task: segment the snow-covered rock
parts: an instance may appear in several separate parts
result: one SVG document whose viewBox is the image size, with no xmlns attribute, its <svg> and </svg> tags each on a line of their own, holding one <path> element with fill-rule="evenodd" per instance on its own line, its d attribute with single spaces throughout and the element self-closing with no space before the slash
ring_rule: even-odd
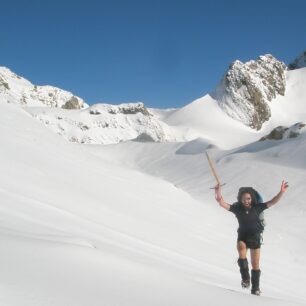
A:
<svg viewBox="0 0 306 306">
<path fill-rule="evenodd" d="M 25 108 L 31 115 L 60 135 L 72 142 L 88 144 L 111 144 L 134 139 L 142 142 L 153 141 L 157 142 L 172 141 L 176 140 L 175 134 L 169 126 L 161 121 L 146 108 L 142 102 L 137 103 L 129 103 L 117 105 L 103 104 L 96 104 L 83 110 L 71 110 L 55 108 L 51 109 L 41 108 Z"/>
<path fill-rule="evenodd" d="M 289 127 L 279 126 L 273 129 L 268 135 L 261 138 L 260 141 L 269 140 L 281 140 L 290 138 L 294 138 L 298 137 L 301 133 L 303 131 L 305 131 L 306 124 L 301 122 L 299 122 Z"/>
<path fill-rule="evenodd" d="M 220 84 L 212 95 L 219 102 L 219 106 L 231 117 L 256 130 L 260 130 L 263 123 L 270 119 L 271 113 L 268 103 L 278 95 L 285 95 L 286 79 L 285 75 L 286 65 L 276 59 L 271 55 L 267 54 L 249 62 L 243 63 L 237 60 L 231 64 L 228 70 L 225 74 Z"/>
<path fill-rule="evenodd" d="M 306 50 L 292 62 L 288 65 L 288 69 L 291 70 L 293 70 L 306 67 Z"/>
<path fill-rule="evenodd" d="M 22 106 L 43 106 L 52 107 L 80 109 L 88 106 L 84 101 L 84 100 L 74 95 L 70 92 L 51 86 L 42 86 L 34 85 L 30 82 L 24 78 L 19 76 L 6 67 L 0 67 L 0 100 L 5 102 L 18 104 Z"/>
<path fill-rule="evenodd" d="M 154 141 L 159 142 L 176 140 L 172 129 L 160 120 L 158 116 L 148 110 L 143 103 L 128 103 L 116 105 L 98 103 L 90 107 L 80 98 L 67 91 L 51 86 L 38 86 L 17 75 L 7 68 L 0 66 L 0 101 L 20 105 L 34 117 L 49 127 L 58 134 L 63 136 L 68 140 L 72 142 L 91 144 L 110 144 L 133 139 L 143 142 Z"/>
<path fill-rule="evenodd" d="M 153 116 L 144 105 L 141 101 L 137 103 L 126 103 L 118 105 L 107 104 L 103 104 L 101 103 L 92 105 L 89 109 L 89 113 L 91 114 L 98 115 L 102 113 L 117 114 L 121 114 L 128 115 L 141 113 L 145 116 Z"/>
</svg>

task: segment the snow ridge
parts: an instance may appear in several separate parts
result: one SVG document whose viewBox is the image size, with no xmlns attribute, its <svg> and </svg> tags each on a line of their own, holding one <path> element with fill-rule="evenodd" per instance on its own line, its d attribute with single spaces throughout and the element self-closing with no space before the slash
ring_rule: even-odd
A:
<svg viewBox="0 0 306 306">
<path fill-rule="evenodd" d="M 11 103 L 21 106 L 33 116 L 56 133 L 73 142 L 89 144 L 111 144 L 133 139 L 143 142 L 152 141 L 160 142 L 169 141 L 175 141 L 176 139 L 172 130 L 167 124 L 159 120 L 158 116 L 149 111 L 141 102 L 116 105 L 98 103 L 90 107 L 80 98 L 67 91 L 51 86 L 38 86 L 21 77 L 4 67 L 0 67 L 0 101 Z"/>
<path fill-rule="evenodd" d="M 146 108 L 142 102 L 137 103 L 129 103 L 117 105 L 103 104 L 96 104 L 83 110 L 68 110 L 56 108 L 51 109 L 41 108 L 27 108 L 26 110 L 34 117 L 50 128 L 56 133 L 62 136 L 66 139 L 72 142 L 87 144 L 112 144 L 134 139 L 141 142 L 153 141 L 155 142 L 176 141 L 175 135 L 171 128 L 161 121 Z"/>
<path fill-rule="evenodd" d="M 5 67 L 0 67 L 0 99 L 9 103 L 14 103 L 23 106 L 44 106 L 51 107 L 70 108 L 79 109 L 84 108 L 88 106 L 84 101 L 84 100 L 74 95 L 70 92 L 49 85 L 43 86 L 34 85 L 30 82 L 14 73 L 9 69 Z"/>
</svg>

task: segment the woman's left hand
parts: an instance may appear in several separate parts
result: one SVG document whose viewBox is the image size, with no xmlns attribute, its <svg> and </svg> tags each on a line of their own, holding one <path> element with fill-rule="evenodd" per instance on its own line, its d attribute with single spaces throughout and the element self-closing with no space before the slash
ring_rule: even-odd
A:
<svg viewBox="0 0 306 306">
<path fill-rule="evenodd" d="M 281 192 L 285 192 L 289 186 L 287 181 L 286 183 L 283 179 L 281 186 Z"/>
</svg>

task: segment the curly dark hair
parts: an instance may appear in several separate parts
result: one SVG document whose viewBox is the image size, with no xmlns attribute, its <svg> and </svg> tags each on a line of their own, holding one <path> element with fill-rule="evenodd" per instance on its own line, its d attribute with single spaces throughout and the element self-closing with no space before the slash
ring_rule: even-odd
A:
<svg viewBox="0 0 306 306">
<path fill-rule="evenodd" d="M 252 201 L 251 203 L 253 204 L 257 204 L 257 202 L 254 189 L 251 187 L 241 187 L 238 192 L 237 199 L 240 204 L 242 201 L 242 195 L 247 193 L 250 194 Z"/>
</svg>

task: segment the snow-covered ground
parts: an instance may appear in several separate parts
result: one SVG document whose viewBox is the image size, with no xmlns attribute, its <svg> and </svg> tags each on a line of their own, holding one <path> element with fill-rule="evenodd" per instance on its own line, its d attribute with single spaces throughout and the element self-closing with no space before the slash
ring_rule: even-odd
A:
<svg viewBox="0 0 306 306">
<path fill-rule="evenodd" d="M 298 137 L 279 140 L 256 141 L 278 125 L 292 125 L 298 122 L 306 122 L 305 104 L 306 100 L 306 68 L 287 72 L 287 94 L 271 102 L 272 117 L 259 133 L 226 116 L 208 95 L 178 110 L 150 110 L 154 116 L 169 126 L 173 135 L 182 142 L 149 142 L 129 141 L 107 146 L 72 144 L 32 118 L 43 109 L 27 109 L 30 113 L 15 104 L 0 100 L 0 170 L 0 240 L 0 306 L 80 306 L 121 305 L 145 306 L 246 305 L 306 305 L 306 294 L 304 288 L 306 277 L 305 253 L 306 213 L 304 199 L 306 172 L 306 133 L 303 127 Z M 289 180 L 290 188 L 279 203 L 265 213 L 267 224 L 265 231 L 261 262 L 262 276 L 261 281 L 262 297 L 256 297 L 241 288 L 235 247 L 237 222 L 234 215 L 220 208 L 214 200 L 213 187 L 215 183 L 204 154 L 206 149 L 216 162 L 218 172 L 224 184 L 223 195 L 228 202 L 234 202 L 239 186 L 254 186 L 267 201 L 278 192 L 282 179 Z M 85 114 L 86 110 L 72 111 L 75 116 Z M 68 111 L 50 109 L 50 113 Z"/>
</svg>

